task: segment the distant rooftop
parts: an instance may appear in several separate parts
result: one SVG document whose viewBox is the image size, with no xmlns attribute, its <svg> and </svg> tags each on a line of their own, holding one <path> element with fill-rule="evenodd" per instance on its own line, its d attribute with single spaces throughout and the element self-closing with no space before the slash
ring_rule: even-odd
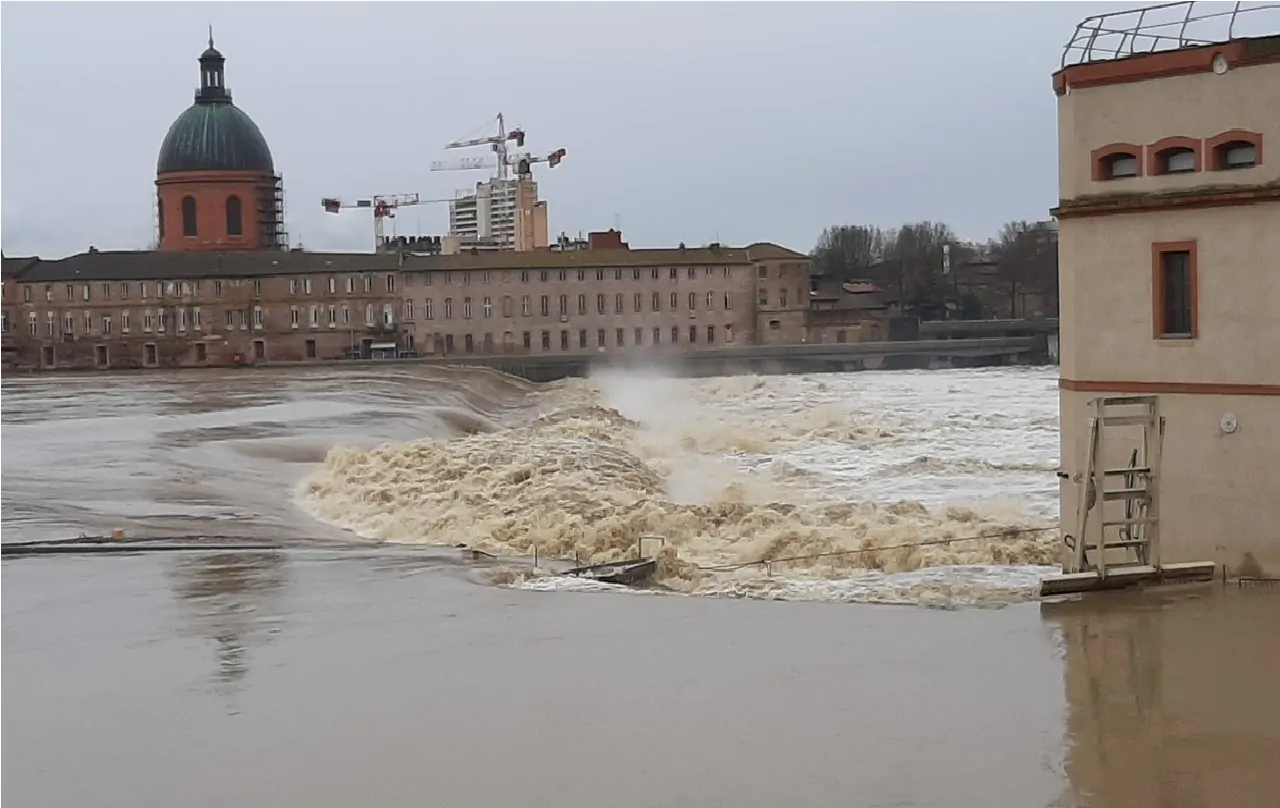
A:
<svg viewBox="0 0 1280 808">
<path fill-rule="evenodd" d="M 1061 66 L 1065 68 L 1075 65 L 1110 61 L 1160 52 L 1203 47 L 1245 38 L 1270 36 L 1280 32 L 1280 3 L 1242 2 L 1204 2 L 1186 1 L 1166 3 L 1088 17 L 1078 25 L 1072 38 L 1064 48 Z"/>
</svg>

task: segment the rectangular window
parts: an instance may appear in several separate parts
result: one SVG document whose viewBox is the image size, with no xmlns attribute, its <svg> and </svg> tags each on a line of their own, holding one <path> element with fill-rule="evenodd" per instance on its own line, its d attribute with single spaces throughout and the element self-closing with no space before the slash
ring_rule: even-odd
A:
<svg viewBox="0 0 1280 808">
<path fill-rule="evenodd" d="M 522 342 L 524 349 L 528 350 L 531 349 L 531 332 L 525 330 L 522 335 Z"/>
<path fill-rule="evenodd" d="M 652 344 L 656 346 L 661 343 L 661 327 L 654 327 L 652 330 L 653 339 L 652 340 Z"/>
<path fill-rule="evenodd" d="M 540 308 L 541 316 L 546 317 L 550 316 L 550 298 L 546 295 L 542 295 L 540 298 Z"/>
<path fill-rule="evenodd" d="M 486 318 L 492 318 L 493 310 L 492 302 L 490 297 L 483 297 L 483 316 Z"/>
<path fill-rule="evenodd" d="M 1198 333 L 1197 311 L 1196 242 L 1154 244 L 1154 298 L 1153 302 L 1154 336 L 1158 339 L 1194 339 Z"/>
<path fill-rule="evenodd" d="M 395 275 L 389 272 L 385 277 L 386 290 L 388 293 L 392 293 L 396 291 Z"/>
<path fill-rule="evenodd" d="M 83 333 L 87 335 L 92 332 L 92 314 L 87 311 L 82 314 L 83 326 Z"/>
<path fill-rule="evenodd" d="M 780 308 L 787 308 L 787 290 L 784 288 L 779 290 L 779 304 Z"/>
<path fill-rule="evenodd" d="M 314 328 L 318 327 L 319 323 L 319 311 L 317 306 L 312 305 L 309 310 L 309 327 Z"/>
<path fill-rule="evenodd" d="M 308 295 L 312 294 L 313 288 L 312 278 L 306 276 L 303 280 L 303 292 Z"/>
<path fill-rule="evenodd" d="M 696 325 L 689 325 L 689 343 L 697 343 L 697 338 L 698 330 Z"/>
<path fill-rule="evenodd" d="M 110 290 L 111 288 L 110 283 L 102 283 L 102 293 L 103 299 L 110 299 Z"/>
<path fill-rule="evenodd" d="M 606 331 L 603 329 L 599 329 L 597 333 L 597 345 L 600 347 L 606 347 Z"/>
<path fill-rule="evenodd" d="M 193 328 L 198 331 L 202 331 L 202 317 L 200 308 L 197 307 L 192 310 L 192 316 Z"/>
<path fill-rule="evenodd" d="M 124 309 L 121 313 L 121 331 L 124 333 L 129 333 L 131 328 L 130 317 L 130 312 Z"/>
<path fill-rule="evenodd" d="M 444 298 L 444 310 L 443 315 L 444 319 L 452 319 L 453 315 L 453 303 L 452 298 Z"/>
<path fill-rule="evenodd" d="M 256 296 L 260 296 L 262 293 L 262 280 L 253 280 L 253 294 Z"/>
<path fill-rule="evenodd" d="M 465 297 L 463 303 L 463 319 L 469 319 L 472 317 L 472 299 L 469 297 Z"/>
<path fill-rule="evenodd" d="M 633 310 L 636 312 L 642 312 L 643 296 L 641 292 L 635 292 L 633 298 Z"/>
<path fill-rule="evenodd" d="M 264 312 L 262 308 L 255 306 L 253 310 L 253 328 L 258 329 L 263 328 L 264 322 Z"/>
<path fill-rule="evenodd" d="M 673 311 L 677 310 L 679 304 L 678 293 L 674 292 L 670 292 L 670 309 Z"/>
<path fill-rule="evenodd" d="M 604 314 L 606 311 L 606 298 L 604 294 L 597 294 L 597 308 L 598 314 Z"/>
<path fill-rule="evenodd" d="M 655 267 L 651 269 L 651 280 L 658 280 L 660 276 L 660 269 Z"/>
<path fill-rule="evenodd" d="M 329 294 L 335 294 L 337 287 L 337 279 L 331 276 L 327 278 L 327 290 Z"/>
<path fill-rule="evenodd" d="M 423 301 L 423 309 L 424 319 L 429 320 L 433 319 L 433 300 L 429 298 Z"/>
<path fill-rule="evenodd" d="M 615 313 L 620 314 L 624 312 L 624 295 L 621 293 L 615 293 Z"/>
<path fill-rule="evenodd" d="M 579 294 L 578 297 L 577 309 L 580 316 L 586 315 L 587 311 L 587 299 L 585 294 Z"/>
<path fill-rule="evenodd" d="M 412 299 L 405 299 L 403 305 L 402 319 L 406 321 L 412 321 L 414 318 L 414 308 Z"/>
<path fill-rule="evenodd" d="M 220 297 L 223 292 L 223 282 L 220 280 L 214 280 L 214 292 L 215 296 Z"/>
<path fill-rule="evenodd" d="M 728 310 L 732 309 L 732 295 L 729 291 L 724 294 L 724 308 Z"/>
<path fill-rule="evenodd" d="M 562 318 L 568 315 L 568 299 L 567 295 L 559 295 L 559 314 Z"/>
<path fill-rule="evenodd" d="M 522 296 L 521 306 L 522 316 L 527 317 L 531 315 L 530 297 L 527 295 Z"/>
<path fill-rule="evenodd" d="M 337 306 L 330 304 L 327 308 L 327 323 L 330 328 L 336 327 L 337 317 Z"/>
<path fill-rule="evenodd" d="M 568 351 L 569 349 L 569 332 L 563 329 L 560 333 L 560 344 L 561 350 Z"/>
<path fill-rule="evenodd" d="M 652 292 L 652 310 L 656 312 L 661 310 L 661 298 L 660 293 L 656 292 Z"/>
<path fill-rule="evenodd" d="M 634 329 L 634 343 L 637 347 L 643 345 L 643 329 L 638 327 Z"/>
<path fill-rule="evenodd" d="M 112 317 L 105 315 L 101 319 L 101 331 L 104 335 L 112 333 Z M 7 319 L 4 330 L 7 331 Z"/>
<path fill-rule="evenodd" d="M 290 310 L 290 327 L 296 329 L 299 325 L 299 312 L 297 307 L 293 306 Z"/>
<path fill-rule="evenodd" d="M 696 310 L 697 294 L 691 291 L 688 295 L 689 310 Z"/>
<path fill-rule="evenodd" d="M 707 339 L 707 343 L 715 343 L 715 325 L 709 325 L 706 327 Z"/>
<path fill-rule="evenodd" d="M 715 293 L 710 291 L 706 293 L 706 307 L 709 311 L 714 308 L 714 303 Z"/>
<path fill-rule="evenodd" d="M 588 348 L 588 332 L 584 329 L 579 331 L 579 348 Z"/>
<path fill-rule="evenodd" d="M 504 296 L 502 299 L 502 316 L 505 318 L 509 318 L 513 316 L 513 299 L 509 296 Z"/>
<path fill-rule="evenodd" d="M 616 343 L 618 347 L 623 347 L 625 344 L 625 338 L 624 329 L 618 328 L 616 330 L 615 337 Z"/>
<path fill-rule="evenodd" d="M 372 275 L 366 274 L 363 277 L 363 286 L 365 294 L 372 293 L 373 289 L 373 279 Z"/>
<path fill-rule="evenodd" d="M 540 282 L 547 282 L 549 276 L 547 270 L 541 270 L 539 274 L 539 278 Z"/>
<path fill-rule="evenodd" d="M 669 276 L 672 281 L 678 279 L 678 268 L 672 267 L 669 271 Z"/>
<path fill-rule="evenodd" d="M 296 295 L 298 291 L 298 279 L 292 277 L 289 282 L 289 293 L 292 295 Z"/>
<path fill-rule="evenodd" d="M 354 276 L 347 276 L 345 279 L 345 289 L 348 294 L 353 294 L 355 291 L 355 280 Z"/>
<path fill-rule="evenodd" d="M 551 344 L 549 331 L 541 331 L 541 345 L 544 350 L 549 350 Z"/>
</svg>

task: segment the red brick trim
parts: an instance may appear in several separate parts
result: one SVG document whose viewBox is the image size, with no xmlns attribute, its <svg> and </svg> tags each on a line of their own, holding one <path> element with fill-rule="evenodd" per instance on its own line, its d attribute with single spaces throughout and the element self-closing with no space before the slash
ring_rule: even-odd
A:
<svg viewBox="0 0 1280 808">
<path fill-rule="evenodd" d="M 1255 396 L 1280 396 L 1280 384 L 1256 384 L 1189 382 L 1108 381 L 1090 380 L 1076 380 L 1065 378 L 1059 378 L 1059 389 L 1075 392 L 1105 392 L 1139 394 L 1177 394 Z"/>
<path fill-rule="evenodd" d="M 1230 69 L 1280 62 L 1280 37 L 1240 39 L 1221 44 L 1159 52 L 1102 62 L 1091 62 L 1068 66 L 1053 74 L 1053 89 L 1058 96 L 1065 95 L 1069 88 L 1074 90 L 1185 75 L 1212 73 L 1214 56 L 1220 53 L 1224 56 Z"/>
<path fill-rule="evenodd" d="M 1093 181 L 1107 181 L 1113 179 L 1110 175 L 1106 163 L 1108 158 L 1118 155 L 1132 156 L 1137 162 L 1137 176 L 1142 176 L 1143 170 L 1143 146 L 1129 143 L 1112 143 L 1091 151 L 1091 176 Z"/>
<path fill-rule="evenodd" d="M 1261 165 L 1263 160 L 1263 136 L 1259 133 L 1250 132 L 1246 130 L 1229 130 L 1206 140 L 1204 146 L 1207 157 L 1207 166 L 1208 170 L 1216 171 L 1227 170 L 1221 163 L 1221 156 L 1222 147 L 1229 144 L 1238 142 L 1252 144 L 1255 149 L 1255 165 Z"/>
<path fill-rule="evenodd" d="M 1168 173 L 1164 168 L 1164 153 L 1173 150 L 1190 149 L 1195 155 L 1194 172 L 1199 172 L 1203 170 L 1203 162 L 1202 141 L 1198 139 L 1178 136 L 1172 136 L 1163 138 L 1146 147 L 1147 166 L 1146 171 L 1148 176 L 1154 176 Z"/>
<path fill-rule="evenodd" d="M 1190 293 L 1190 339 L 1198 339 L 1198 247 L 1195 241 L 1153 243 L 1152 248 L 1152 287 L 1153 339 L 1170 339 L 1165 335 L 1164 322 L 1164 314 L 1162 302 L 1165 290 L 1162 268 L 1164 254 L 1187 251 L 1190 255 L 1189 279 Z"/>
</svg>

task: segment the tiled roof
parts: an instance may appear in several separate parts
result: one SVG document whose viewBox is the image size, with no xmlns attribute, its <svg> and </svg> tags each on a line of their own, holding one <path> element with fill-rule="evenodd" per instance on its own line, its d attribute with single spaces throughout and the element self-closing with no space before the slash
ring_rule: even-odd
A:
<svg viewBox="0 0 1280 808">
<path fill-rule="evenodd" d="M 139 280 L 223 277 L 230 278 L 333 272 L 389 271 L 398 268 L 397 256 L 388 254 L 328 253 L 268 251 L 216 253 L 208 252 L 92 251 L 57 260 L 37 260 L 21 272 L 21 281 L 28 282 Z"/>
</svg>

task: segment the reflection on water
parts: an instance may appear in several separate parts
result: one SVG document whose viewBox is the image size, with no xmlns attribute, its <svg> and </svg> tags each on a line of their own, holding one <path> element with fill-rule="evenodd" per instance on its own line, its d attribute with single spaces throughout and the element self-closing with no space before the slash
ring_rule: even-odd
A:
<svg viewBox="0 0 1280 808">
<path fill-rule="evenodd" d="M 1212 806 L 1272 808 L 1280 802 L 1280 636 L 1280 589 L 1219 589 L 1213 586 L 1097 596 L 1074 602 L 1041 604 L 1043 618 L 1059 632 L 1064 649 L 1064 681 L 1068 705 L 1066 770 L 1078 805 L 1136 808 L 1196 808 Z"/>
<path fill-rule="evenodd" d="M 174 557 L 169 570 L 174 593 L 186 608 L 186 630 L 195 632 L 215 642 L 218 665 L 214 679 L 224 685 L 233 685 L 243 679 L 248 669 L 248 646 L 266 641 L 278 631 L 278 597 L 286 582 L 286 567 L 284 554 L 269 552 L 243 552 Z"/>
</svg>

